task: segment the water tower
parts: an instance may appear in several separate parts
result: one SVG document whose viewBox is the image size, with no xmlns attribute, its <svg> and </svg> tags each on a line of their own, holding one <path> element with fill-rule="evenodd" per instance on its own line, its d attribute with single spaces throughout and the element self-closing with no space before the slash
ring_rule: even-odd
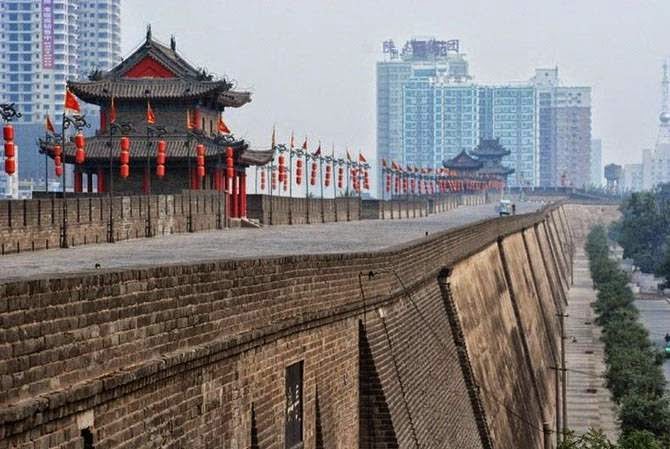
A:
<svg viewBox="0 0 670 449">
<path fill-rule="evenodd" d="M 604 175 L 606 179 L 607 183 L 606 189 L 608 193 L 612 194 L 616 194 L 620 192 L 621 178 L 622 180 L 623 172 L 622 166 L 612 163 L 604 166 Z"/>
</svg>

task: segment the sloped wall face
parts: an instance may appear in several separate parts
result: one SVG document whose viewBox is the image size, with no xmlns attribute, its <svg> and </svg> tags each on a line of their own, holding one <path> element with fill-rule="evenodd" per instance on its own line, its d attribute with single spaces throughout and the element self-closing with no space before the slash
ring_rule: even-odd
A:
<svg viewBox="0 0 670 449">
<path fill-rule="evenodd" d="M 568 204 L 564 206 L 564 211 L 571 230 L 572 230 L 575 241 L 580 242 L 584 242 L 589 231 L 592 226 L 598 224 L 609 225 L 610 223 L 619 219 L 621 215 L 618 205 L 584 205 Z"/>
<path fill-rule="evenodd" d="M 515 317 L 520 328 L 525 351 L 527 355 L 526 359 L 533 383 L 529 386 L 534 392 L 538 402 L 542 407 L 542 417 L 545 423 L 551 423 L 554 429 L 558 412 L 557 388 L 558 390 L 559 372 L 556 368 L 560 365 L 560 357 L 556 350 L 557 335 L 551 333 L 557 329 L 549 323 L 555 323 L 558 319 L 553 303 L 552 296 L 541 297 L 538 292 L 546 289 L 538 289 L 535 271 L 535 264 L 542 264 L 542 258 L 533 258 L 528 249 L 535 241 L 526 241 L 525 233 L 518 233 L 504 239 L 499 245 L 507 280 L 507 285 L 515 312 Z"/>
<path fill-rule="evenodd" d="M 402 293 L 394 303 L 371 310 L 362 321 L 370 348 L 375 370 L 379 377 L 392 425 L 391 430 L 382 425 L 382 416 L 361 416 L 361 448 L 388 448 L 392 447 L 409 448 L 447 448 L 474 449 L 483 447 L 475 415 L 460 362 L 457 348 L 448 320 L 442 295 L 437 279 L 433 279 L 413 292 Z M 362 407 L 369 410 L 380 393 L 362 390 L 360 399 Z M 395 442 L 388 437 L 391 433 L 395 436 Z"/>
<path fill-rule="evenodd" d="M 534 388 L 533 371 L 529 369 L 524 351 L 522 330 L 517 322 L 512 301 L 507 283 L 498 245 L 494 244 L 483 251 L 457 264 L 449 279 L 452 297 L 457 309 L 473 371 L 475 385 L 479 386 L 481 399 L 484 406 L 492 439 L 496 448 L 523 448 L 530 449 L 543 447 L 542 429 L 543 423 L 541 406 Z"/>
</svg>

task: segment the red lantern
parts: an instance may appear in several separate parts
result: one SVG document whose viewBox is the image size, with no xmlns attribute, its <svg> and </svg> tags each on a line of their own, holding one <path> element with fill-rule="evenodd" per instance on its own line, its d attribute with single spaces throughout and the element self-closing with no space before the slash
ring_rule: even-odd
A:
<svg viewBox="0 0 670 449">
<path fill-rule="evenodd" d="M 337 186 L 340 190 L 341 189 L 343 188 L 344 174 L 344 169 L 343 167 L 339 167 L 338 170 L 338 182 Z"/>
<path fill-rule="evenodd" d="M 165 166 L 163 165 L 157 165 L 156 170 L 156 175 L 159 179 L 160 178 L 164 177 L 165 173 Z"/>
<path fill-rule="evenodd" d="M 62 156 L 58 155 L 54 157 L 54 162 L 55 166 L 59 166 L 63 164 L 62 163 L 61 157 Z"/>
<path fill-rule="evenodd" d="M 13 175 L 16 171 L 16 161 L 14 157 L 5 159 L 5 171 L 9 176 Z"/>
<path fill-rule="evenodd" d="M 13 158 L 16 156 L 15 145 L 13 142 L 5 142 L 4 146 L 5 154 L 5 158 Z"/>
<path fill-rule="evenodd" d="M 166 157 L 165 153 L 159 152 L 157 155 L 157 165 L 164 165 L 166 162 Z"/>
<path fill-rule="evenodd" d="M 120 154 L 120 164 L 124 165 L 128 165 L 129 163 L 129 152 L 127 151 L 122 151 Z"/>
<path fill-rule="evenodd" d="M 324 182 L 325 187 L 329 187 L 329 186 L 331 182 L 332 172 L 332 168 L 330 164 L 330 162 L 326 167 L 325 177 Z"/>
<path fill-rule="evenodd" d="M 77 133 L 74 138 L 75 147 L 83 149 L 85 145 L 85 139 L 83 134 L 81 133 Z"/>
<path fill-rule="evenodd" d="M 310 185 L 315 186 L 316 182 L 317 173 L 317 169 L 318 167 L 317 162 L 312 162 L 310 178 Z"/>
<path fill-rule="evenodd" d="M 158 148 L 157 150 L 159 154 L 161 153 L 165 154 L 166 152 L 167 146 L 166 141 L 162 140 L 161 139 L 158 143 Z"/>
<path fill-rule="evenodd" d="M 197 175 L 200 179 L 201 178 L 205 177 L 205 167 L 201 165 L 197 167 Z"/>
<path fill-rule="evenodd" d="M 283 182 L 284 181 L 285 171 L 285 159 L 284 155 L 280 154 L 278 158 L 279 178 L 279 182 Z"/>
<path fill-rule="evenodd" d="M 232 193 L 233 188 L 234 168 L 233 151 L 232 147 L 227 147 L 226 152 L 226 169 L 227 185 L 227 189 L 228 193 Z"/>
<path fill-rule="evenodd" d="M 272 169 L 271 176 L 271 187 L 273 190 L 277 188 L 277 174 L 274 169 Z"/>
<path fill-rule="evenodd" d="M 302 159 L 299 158 L 296 162 L 296 183 L 297 185 L 301 185 L 303 171 L 302 173 L 302 168 L 303 162 L 302 164 Z"/>
<path fill-rule="evenodd" d="M 55 173 L 56 177 L 61 177 L 63 174 L 63 166 L 61 165 L 56 165 L 55 168 Z"/>
<path fill-rule="evenodd" d="M 75 153 L 75 162 L 78 164 L 83 164 L 85 160 L 85 153 L 83 148 L 81 147 L 77 147 Z"/>
<path fill-rule="evenodd" d="M 261 170 L 260 175 L 260 188 L 263 192 L 265 190 L 265 186 L 266 180 L 265 170 Z"/>
<path fill-rule="evenodd" d="M 120 167 L 120 176 L 125 179 L 126 178 L 129 176 L 129 165 L 127 164 L 122 164 Z"/>
<path fill-rule="evenodd" d="M 54 152 L 54 157 L 58 157 L 62 156 L 62 147 L 59 145 L 55 145 L 54 147 L 53 154 Z"/>
<path fill-rule="evenodd" d="M 130 148 L 130 139 L 127 137 L 121 137 L 120 141 L 120 145 L 121 151 L 129 152 Z"/>
<path fill-rule="evenodd" d="M 13 141 L 15 136 L 13 126 L 10 124 L 5 124 L 3 128 L 3 134 L 4 140 L 9 142 Z"/>
</svg>

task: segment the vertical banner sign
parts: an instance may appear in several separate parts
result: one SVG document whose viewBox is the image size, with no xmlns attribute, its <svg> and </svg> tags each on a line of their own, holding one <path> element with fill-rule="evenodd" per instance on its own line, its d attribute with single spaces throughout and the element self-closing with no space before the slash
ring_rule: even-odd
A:
<svg viewBox="0 0 670 449">
<path fill-rule="evenodd" d="M 54 29 L 53 0 L 42 0 L 42 69 L 54 69 Z"/>
<path fill-rule="evenodd" d="M 302 361 L 286 367 L 286 388 L 285 392 L 286 398 L 285 421 L 285 449 L 290 449 L 302 447 L 303 437 L 303 373 L 303 363 Z"/>
</svg>

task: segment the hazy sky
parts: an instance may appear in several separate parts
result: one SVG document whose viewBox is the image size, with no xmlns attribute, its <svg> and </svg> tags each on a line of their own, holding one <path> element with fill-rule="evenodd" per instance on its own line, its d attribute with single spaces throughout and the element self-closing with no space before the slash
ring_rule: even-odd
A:
<svg viewBox="0 0 670 449">
<path fill-rule="evenodd" d="M 143 39 L 146 25 L 151 23 L 155 37 L 167 43 L 171 33 L 176 35 L 178 49 L 195 65 L 237 81 L 239 88 L 253 91 L 253 102 L 240 109 L 227 111 L 224 117 L 234 132 L 251 140 L 255 146 L 269 146 L 272 125 L 276 124 L 281 142 L 293 128 L 300 142 L 306 133 L 312 142 L 320 138 L 328 149 L 333 141 L 340 152 L 347 145 L 372 157 L 375 151 L 375 63 L 381 56 L 381 41 L 392 37 L 398 45 L 413 36 L 434 36 L 445 39 L 459 39 L 469 59 L 471 73 L 479 83 L 499 83 L 528 80 L 536 67 L 559 67 L 563 84 L 593 86 L 593 136 L 604 139 L 604 161 L 635 162 L 641 158 L 641 149 L 654 145 L 660 101 L 661 64 L 670 53 L 670 1 L 634 0 L 443 0 L 425 1 L 373 0 L 123 0 L 123 48 L 126 55 Z"/>
</svg>

